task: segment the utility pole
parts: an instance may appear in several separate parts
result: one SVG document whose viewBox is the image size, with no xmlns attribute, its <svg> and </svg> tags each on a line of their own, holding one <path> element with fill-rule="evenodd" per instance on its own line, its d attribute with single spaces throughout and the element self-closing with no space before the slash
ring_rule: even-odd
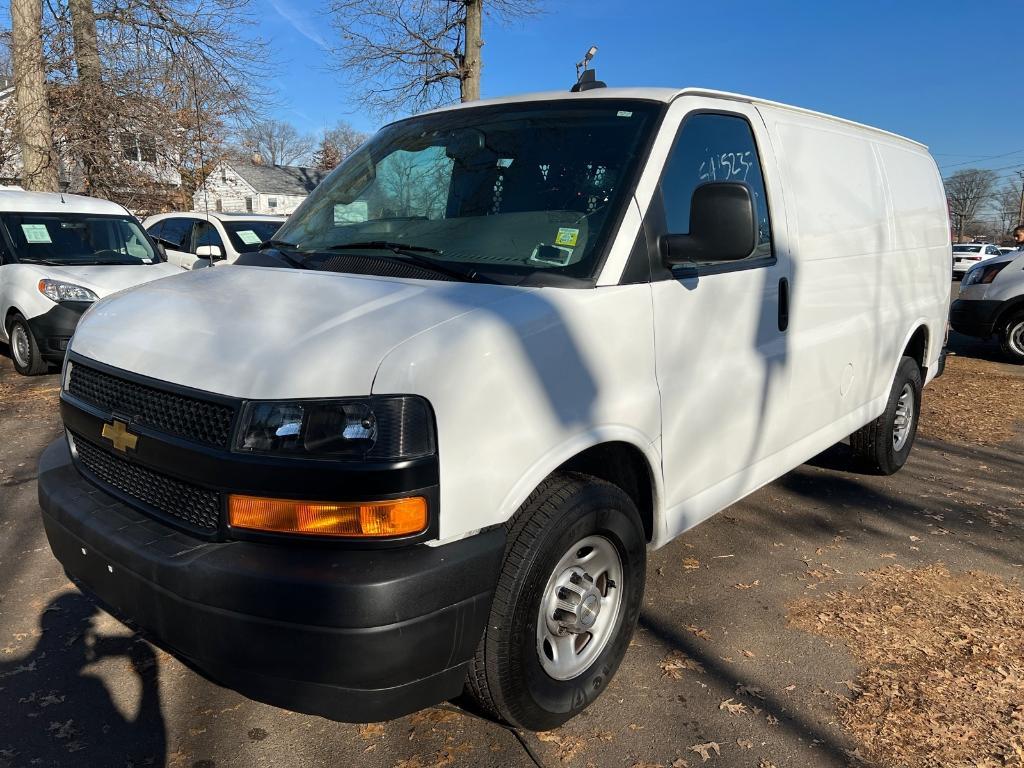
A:
<svg viewBox="0 0 1024 768">
<path fill-rule="evenodd" d="M 465 0 L 466 17 L 465 22 L 465 49 L 463 59 L 461 87 L 461 98 L 463 102 L 478 100 L 480 96 L 482 62 L 481 49 L 483 42 L 481 38 L 482 32 L 482 0 Z"/>
<path fill-rule="evenodd" d="M 12 40 L 11 49 L 14 74 L 19 143 L 22 161 L 22 184 L 28 191 L 59 192 L 58 157 L 54 149 L 50 114 L 46 96 L 42 33 L 42 0 L 11 0 Z"/>
<path fill-rule="evenodd" d="M 1024 170 L 1020 170 L 1016 173 L 1021 179 L 1022 184 L 1020 200 L 1020 204 L 1018 220 L 1018 225 L 1024 225 Z"/>
</svg>

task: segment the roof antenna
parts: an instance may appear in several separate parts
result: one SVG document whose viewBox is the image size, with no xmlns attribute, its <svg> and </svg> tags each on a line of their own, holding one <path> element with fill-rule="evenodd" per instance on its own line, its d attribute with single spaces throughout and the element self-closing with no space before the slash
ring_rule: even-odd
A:
<svg viewBox="0 0 1024 768">
<path fill-rule="evenodd" d="M 579 92 L 597 88 L 602 88 L 607 87 L 605 83 L 596 79 L 596 71 L 588 68 L 588 66 L 598 51 L 598 47 L 594 44 L 588 50 L 582 60 L 576 64 L 577 80 L 570 90 L 573 92 Z"/>
</svg>

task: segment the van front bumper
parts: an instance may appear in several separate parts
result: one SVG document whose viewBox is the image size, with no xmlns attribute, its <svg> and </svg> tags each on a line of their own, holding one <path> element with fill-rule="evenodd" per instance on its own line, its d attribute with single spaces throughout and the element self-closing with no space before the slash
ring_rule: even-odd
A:
<svg viewBox="0 0 1024 768">
<path fill-rule="evenodd" d="M 115 615 L 207 677 L 252 698 L 284 708 L 350 722 L 370 722 L 394 718 L 460 694 L 467 665 L 484 630 L 504 552 L 504 529 L 493 529 L 438 548 L 421 545 L 389 550 L 346 550 L 327 545 L 294 546 L 243 541 L 216 542 L 196 538 L 152 519 L 86 481 L 74 466 L 65 439 L 50 444 L 39 461 L 38 489 L 44 527 L 52 550 L 73 581 Z"/>
<path fill-rule="evenodd" d="M 44 360 L 52 364 L 62 363 L 72 336 L 83 313 L 91 306 L 91 302 L 64 302 L 53 306 L 50 310 L 27 321 Z"/>
<path fill-rule="evenodd" d="M 962 334 L 983 339 L 990 337 L 994 332 L 995 321 L 1002 305 L 1002 301 L 994 300 L 972 299 L 958 299 L 953 301 L 950 308 L 950 323 L 954 330 Z"/>
</svg>

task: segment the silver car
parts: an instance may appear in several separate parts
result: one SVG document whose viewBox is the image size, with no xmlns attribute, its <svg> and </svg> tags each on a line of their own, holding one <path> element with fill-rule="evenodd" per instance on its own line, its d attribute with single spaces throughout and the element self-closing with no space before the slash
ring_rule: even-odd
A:
<svg viewBox="0 0 1024 768">
<path fill-rule="evenodd" d="M 1008 254 L 982 261 L 967 271 L 960 287 L 959 298 L 952 303 L 950 321 L 954 330 L 967 335 L 985 339 L 994 335 L 999 338 L 1003 351 L 1015 362 L 1024 364 L 1024 250 L 1017 250 Z"/>
</svg>

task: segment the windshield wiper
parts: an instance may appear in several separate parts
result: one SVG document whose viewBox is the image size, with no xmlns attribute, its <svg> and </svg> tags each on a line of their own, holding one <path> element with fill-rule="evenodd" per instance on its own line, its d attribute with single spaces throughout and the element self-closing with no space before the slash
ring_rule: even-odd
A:
<svg viewBox="0 0 1024 768">
<path fill-rule="evenodd" d="M 71 262 L 63 262 L 44 259 L 18 258 L 19 263 L 23 263 L 38 264 L 50 266 L 69 266 L 74 264 Z"/>
<path fill-rule="evenodd" d="M 270 239 L 260 244 L 259 250 L 270 248 L 274 249 L 286 262 L 296 268 L 303 269 L 309 268 L 304 264 L 304 260 L 297 258 L 283 249 L 288 248 L 297 249 L 297 245 L 283 240 Z"/>
<path fill-rule="evenodd" d="M 390 241 L 377 240 L 373 241 L 361 241 L 332 245 L 326 251 L 375 249 L 388 250 L 401 257 L 405 260 L 432 271 L 449 276 L 461 281 L 480 282 L 494 282 L 484 278 L 474 270 L 464 271 L 442 265 L 434 259 L 420 255 L 421 253 L 442 254 L 441 250 L 432 247 L 413 245 Z"/>
</svg>

